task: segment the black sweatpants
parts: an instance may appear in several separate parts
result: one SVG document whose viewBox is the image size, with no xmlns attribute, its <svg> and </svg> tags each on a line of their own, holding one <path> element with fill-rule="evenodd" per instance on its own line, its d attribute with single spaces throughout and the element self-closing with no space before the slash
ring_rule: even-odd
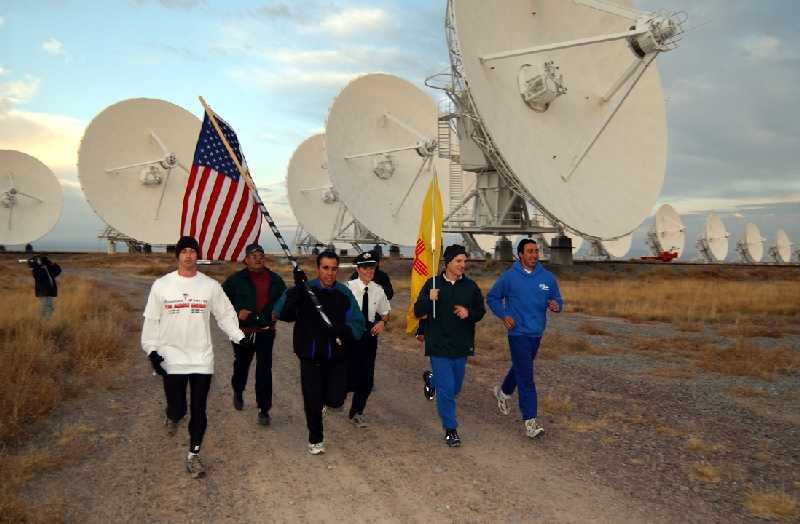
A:
<svg viewBox="0 0 800 524">
<path fill-rule="evenodd" d="M 259 409 L 265 413 L 270 411 L 272 403 L 272 357 L 275 334 L 274 330 L 259 332 L 255 334 L 254 348 L 247 348 L 232 342 L 234 353 L 233 372 L 230 384 L 235 392 L 243 392 L 246 387 L 250 366 L 255 354 L 256 359 L 255 380 L 256 401 Z"/>
<path fill-rule="evenodd" d="M 345 360 L 329 361 L 319 361 L 300 358 L 301 382 L 305 412 L 309 434 L 309 443 L 314 444 L 324 441 L 322 411 L 323 406 L 338 408 L 343 405 L 346 395 L 346 364 Z"/>
<path fill-rule="evenodd" d="M 207 400 L 213 375 L 209 374 L 169 374 L 164 377 L 164 389 L 167 403 L 166 416 L 175 423 L 179 421 L 187 414 L 186 388 L 190 385 L 190 418 L 188 426 L 190 438 L 190 451 L 198 452 L 207 426 Z"/>
<path fill-rule="evenodd" d="M 352 391 L 353 395 L 349 414 L 350 418 L 357 414 L 363 414 L 369 396 L 374 384 L 374 372 L 378 342 L 378 338 L 370 334 L 372 324 L 368 323 L 368 327 L 361 339 L 352 344 L 347 356 L 347 375 L 348 391 Z"/>
</svg>

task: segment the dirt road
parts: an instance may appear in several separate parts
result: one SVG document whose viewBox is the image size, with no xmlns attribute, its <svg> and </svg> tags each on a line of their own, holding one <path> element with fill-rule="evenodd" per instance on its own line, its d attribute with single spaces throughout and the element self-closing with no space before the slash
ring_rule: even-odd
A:
<svg viewBox="0 0 800 524">
<path fill-rule="evenodd" d="M 92 452 L 85 460 L 33 482 L 26 495 L 31 504 L 50 498 L 63 500 L 70 520 L 82 522 L 156 521 L 217 522 L 297 521 L 413 521 L 650 522 L 685 521 L 663 506 L 648 505 L 614 489 L 610 480 L 548 452 L 558 434 L 552 431 L 544 440 L 531 441 L 523 435 L 520 422 L 497 414 L 487 384 L 502 368 L 470 368 L 458 405 L 463 443 L 460 449 L 446 448 L 433 404 L 422 397 L 420 374 L 427 364 L 421 353 L 382 347 L 377 361 L 376 388 L 367 410 L 372 422 L 366 430 L 353 427 L 342 413 L 327 416 L 325 423 L 327 454 L 313 457 L 306 452 L 307 435 L 300 392 L 298 363 L 290 348 L 291 326 L 281 323 L 274 352 L 274 403 L 271 427 L 257 426 L 252 381 L 248 386 L 245 409 L 239 413 L 232 408 L 229 381 L 232 362 L 231 347 L 215 326 L 216 372 L 209 401 L 209 426 L 202 451 L 209 476 L 193 481 L 182 468 L 188 439 L 184 420 L 176 437 L 167 437 L 163 423 L 164 401 L 160 381 L 151 375 L 134 336 L 125 350 L 136 355 L 137 364 L 109 391 L 68 403 L 53 424 L 83 424 L 92 428 Z M 108 271 L 102 279 L 124 293 L 133 315 L 140 315 L 152 278 L 133 278 Z"/>
</svg>

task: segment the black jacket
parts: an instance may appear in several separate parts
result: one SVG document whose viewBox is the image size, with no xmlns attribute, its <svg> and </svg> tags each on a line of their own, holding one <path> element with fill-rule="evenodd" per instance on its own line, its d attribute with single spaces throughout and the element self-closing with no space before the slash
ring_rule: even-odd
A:
<svg viewBox="0 0 800 524">
<path fill-rule="evenodd" d="M 317 278 L 308 282 L 309 287 L 317 297 L 325 313 L 333 324 L 333 328 L 328 328 L 313 305 L 312 301 L 305 290 L 296 286 L 287 290 L 275 306 L 275 310 L 280 320 L 295 323 L 293 331 L 293 350 L 300 359 L 323 360 L 341 360 L 345 358 L 345 352 L 354 340 L 360 339 L 365 329 L 365 320 L 350 290 L 338 281 L 332 288 L 322 288 Z M 337 339 L 342 343 L 338 344 Z"/>
<path fill-rule="evenodd" d="M 386 272 L 376 268 L 373 280 L 374 282 L 382 287 L 387 298 L 387 300 L 391 300 L 394 294 L 393 289 L 390 278 Z M 350 276 L 350 280 L 359 279 L 358 274 L 355 270 Z"/>
<path fill-rule="evenodd" d="M 43 263 L 35 265 L 31 270 L 35 283 L 35 293 L 36 297 L 57 297 L 58 292 L 56 278 L 61 272 L 61 267 L 45 258 Z"/>
<path fill-rule="evenodd" d="M 436 303 L 436 316 L 433 318 L 433 306 L 429 296 L 432 285 L 432 279 L 428 279 L 419 293 L 414 308 L 415 317 L 427 316 L 424 327 L 425 345 L 425 356 L 455 358 L 466 357 L 474 354 L 475 324 L 482 319 L 485 314 L 484 299 L 480 289 L 475 282 L 465 276 L 453 283 L 448 283 L 441 274 L 435 283 L 439 291 L 439 298 Z M 460 305 L 468 309 L 469 315 L 462 321 L 453 311 L 455 305 Z"/>
</svg>

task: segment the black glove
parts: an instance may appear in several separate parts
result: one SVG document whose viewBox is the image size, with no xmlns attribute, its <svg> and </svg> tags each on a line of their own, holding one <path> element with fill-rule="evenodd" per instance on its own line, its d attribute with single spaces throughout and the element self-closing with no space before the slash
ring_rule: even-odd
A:
<svg viewBox="0 0 800 524">
<path fill-rule="evenodd" d="M 293 277 L 295 285 L 299 287 L 303 285 L 308 280 L 306 275 L 304 271 L 298 266 L 293 269 Z"/>
<path fill-rule="evenodd" d="M 246 349 L 251 349 L 255 346 L 255 342 L 254 338 L 256 333 L 250 334 L 252 335 L 247 335 L 238 342 L 237 341 L 237 345 Z"/>
<path fill-rule="evenodd" d="M 153 351 L 149 353 L 148 357 L 155 372 L 156 373 L 161 376 L 167 376 L 167 373 L 161 365 L 161 363 L 165 360 L 157 351 Z"/>
</svg>

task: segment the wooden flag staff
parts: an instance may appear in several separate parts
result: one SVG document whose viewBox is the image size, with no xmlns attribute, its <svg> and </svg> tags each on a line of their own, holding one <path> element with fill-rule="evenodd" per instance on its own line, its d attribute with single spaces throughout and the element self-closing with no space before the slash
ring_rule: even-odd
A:
<svg viewBox="0 0 800 524">
<path fill-rule="evenodd" d="M 216 114 L 208 105 L 201 95 L 199 100 L 216 132 L 224 145 L 229 155 L 243 179 L 253 194 L 262 215 L 267 222 L 273 234 L 281 246 L 286 256 L 292 265 L 293 271 L 299 270 L 299 265 L 297 260 L 292 254 L 282 235 L 261 199 L 257 189 L 248 171 L 241 164 L 227 140 L 216 119 Z M 325 313 L 317 297 L 306 283 L 307 282 L 303 282 L 303 287 L 308 294 L 315 308 L 328 328 L 332 327 L 332 323 L 329 318 Z"/>
</svg>

